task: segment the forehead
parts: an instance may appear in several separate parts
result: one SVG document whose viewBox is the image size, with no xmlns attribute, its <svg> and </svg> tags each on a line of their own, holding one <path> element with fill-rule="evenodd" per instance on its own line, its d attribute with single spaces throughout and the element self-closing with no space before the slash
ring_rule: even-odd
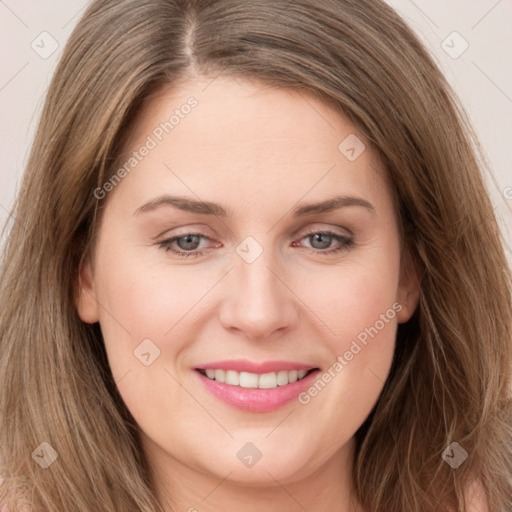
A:
<svg viewBox="0 0 512 512">
<path fill-rule="evenodd" d="M 146 146 L 152 146 L 134 167 L 120 189 L 129 184 L 132 194 L 141 199 L 155 192 L 182 193 L 188 195 L 214 195 L 217 203 L 220 194 L 232 203 L 254 201 L 264 195 L 267 199 L 265 207 L 278 206 L 284 201 L 297 201 L 306 194 L 312 200 L 327 194 L 356 193 L 377 196 L 385 192 L 381 165 L 358 130 L 338 112 L 305 93 L 229 77 L 191 80 L 177 88 L 162 89 L 146 103 L 133 128 L 121 160 L 127 163 L 133 153 Z"/>
</svg>

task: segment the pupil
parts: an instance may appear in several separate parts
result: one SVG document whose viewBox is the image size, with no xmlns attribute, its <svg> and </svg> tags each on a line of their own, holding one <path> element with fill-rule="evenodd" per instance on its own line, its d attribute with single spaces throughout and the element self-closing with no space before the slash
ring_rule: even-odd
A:
<svg viewBox="0 0 512 512">
<path fill-rule="evenodd" d="M 196 249 L 199 241 L 199 237 L 196 235 L 187 235 L 177 239 L 177 243 L 181 250 L 182 249 L 187 250 L 191 250 Z M 185 243 L 180 242 L 185 240 Z M 188 244 L 192 244 L 192 248 L 190 245 Z"/>
<path fill-rule="evenodd" d="M 316 248 L 321 249 L 329 247 L 330 243 L 331 236 L 323 234 L 317 234 L 313 235 L 313 241 L 319 241 L 322 246 L 320 247 L 315 247 L 313 243 L 312 244 L 314 248 Z M 323 246 L 322 244 L 323 241 Z"/>
</svg>

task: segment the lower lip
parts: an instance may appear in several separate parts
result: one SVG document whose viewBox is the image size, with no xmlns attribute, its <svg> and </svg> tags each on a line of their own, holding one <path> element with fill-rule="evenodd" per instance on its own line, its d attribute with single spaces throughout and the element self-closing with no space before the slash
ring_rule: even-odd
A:
<svg viewBox="0 0 512 512">
<path fill-rule="evenodd" d="M 225 403 L 241 410 L 252 412 L 268 412 L 280 409 L 295 399 L 298 395 L 310 387 L 320 370 L 314 370 L 307 375 L 302 379 L 284 386 L 280 386 L 270 389 L 246 388 L 225 384 L 208 378 L 197 371 L 194 371 L 208 391 Z"/>
</svg>

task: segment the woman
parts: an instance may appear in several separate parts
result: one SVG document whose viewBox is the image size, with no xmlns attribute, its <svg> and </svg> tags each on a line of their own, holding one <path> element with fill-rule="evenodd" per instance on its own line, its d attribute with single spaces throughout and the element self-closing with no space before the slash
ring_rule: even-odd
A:
<svg viewBox="0 0 512 512">
<path fill-rule="evenodd" d="M 504 511 L 512 504 L 511 429 L 511 285 L 503 246 L 472 144 L 472 133 L 444 78 L 415 36 L 385 3 L 373 0 L 286 1 L 104 0 L 93 2 L 72 34 L 53 79 L 15 210 L 1 275 L 1 446 L 2 502 L 10 509 L 94 511 L 328 510 L 365 512 Z"/>
</svg>

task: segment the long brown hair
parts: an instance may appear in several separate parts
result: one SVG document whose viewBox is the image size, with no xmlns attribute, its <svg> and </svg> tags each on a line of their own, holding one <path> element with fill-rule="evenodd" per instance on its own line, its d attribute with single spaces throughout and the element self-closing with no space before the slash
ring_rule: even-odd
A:
<svg viewBox="0 0 512 512">
<path fill-rule="evenodd" d="M 421 275 L 420 302 L 412 319 L 399 327 L 393 367 L 375 409 L 357 432 L 353 480 L 360 502 L 370 512 L 433 512 L 447 506 L 465 511 L 463 491 L 470 478 L 477 477 L 483 485 L 491 511 L 505 512 L 512 502 L 512 444 L 511 421 L 512 317 L 511 279 L 499 231 L 481 173 L 482 164 L 475 137 L 448 84 L 416 36 L 387 4 L 379 0 L 96 0 L 88 8 L 69 40 L 51 84 L 15 208 L 2 263 L 0 302 L 0 446 L 1 502 L 17 510 L 14 500 L 23 495 L 34 511 L 154 512 L 161 509 L 153 495 L 149 471 L 138 440 L 136 424 L 121 399 L 110 372 L 99 327 L 80 322 L 75 306 L 77 273 L 81 259 L 91 247 L 102 202 L 93 194 L 116 170 L 114 163 L 143 103 L 157 88 L 174 86 L 199 74 L 213 78 L 221 73 L 313 95 L 346 116 L 367 139 L 384 164 L 394 197 L 405 249 Z M 440 455 L 455 441 L 467 452 L 468 459 L 455 470 Z M 44 441 L 58 453 L 58 460 L 45 469 L 35 462 Z"/>
</svg>

